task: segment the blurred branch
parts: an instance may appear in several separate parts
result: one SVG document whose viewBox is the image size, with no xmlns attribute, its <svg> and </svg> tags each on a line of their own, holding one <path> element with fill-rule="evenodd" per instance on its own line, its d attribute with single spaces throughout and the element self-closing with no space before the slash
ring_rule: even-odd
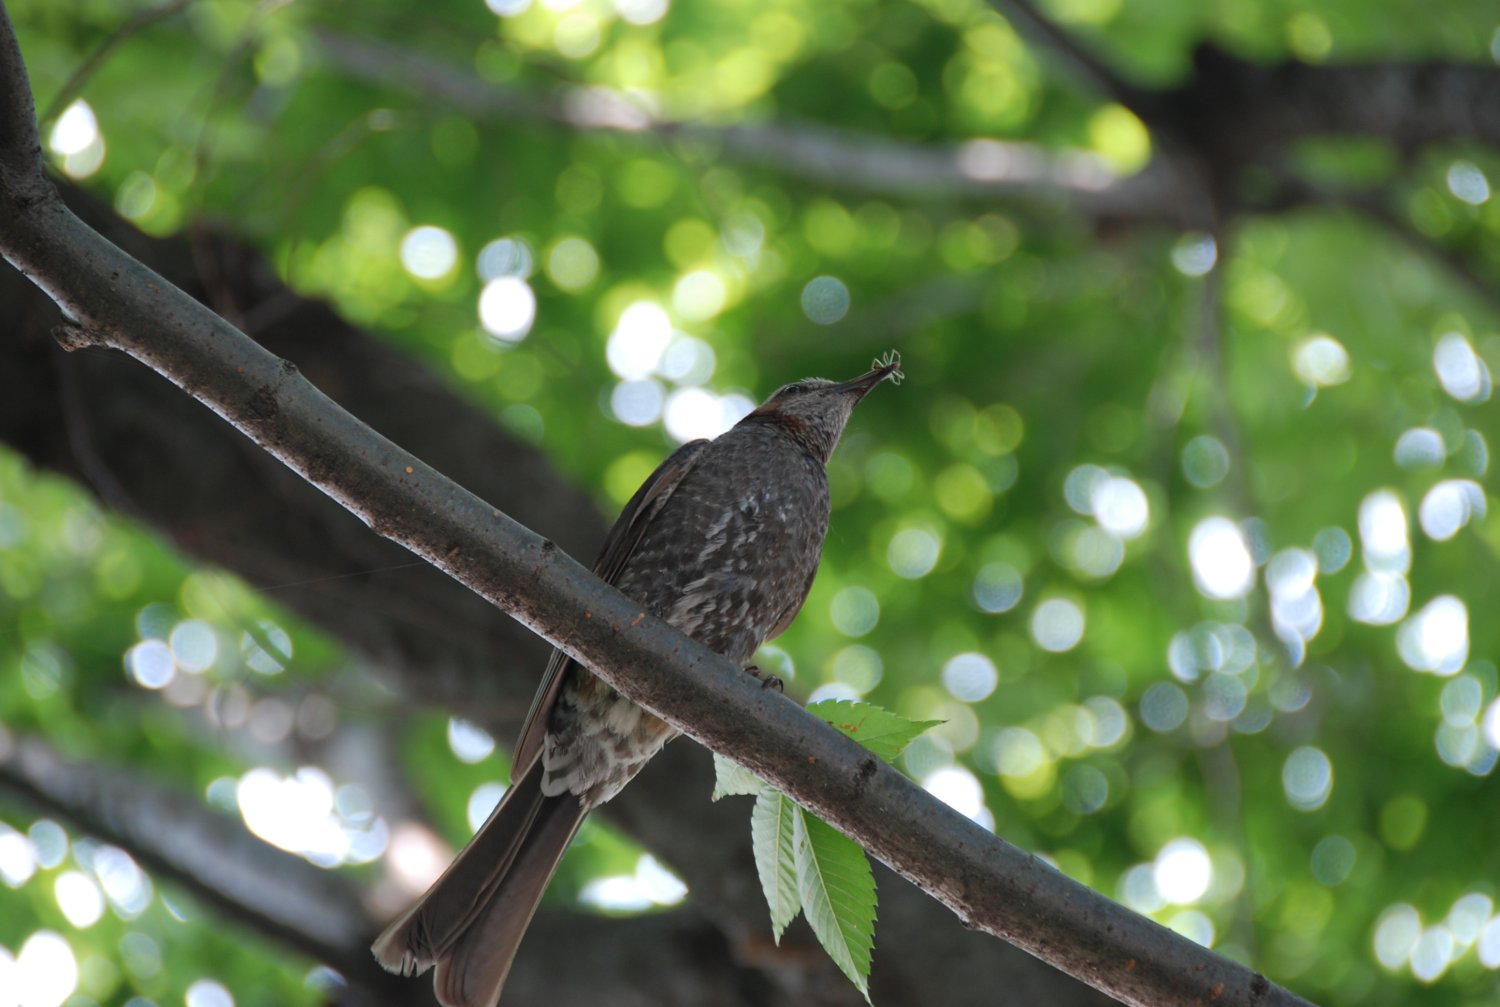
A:
<svg viewBox="0 0 1500 1007">
<path fill-rule="evenodd" d="M 381 534 L 427 559 L 599 674 L 610 685 L 711 749 L 733 757 L 797 799 L 952 910 L 964 923 L 1003 938 L 1125 1002 L 1139 1005 L 1211 999 L 1225 1006 L 1307 1003 L 1242 965 L 1232 962 L 1082 886 L 970 821 L 783 696 L 763 689 L 737 667 L 647 613 L 544 540 L 346 413 L 286 361 L 269 352 L 83 224 L 56 196 L 38 202 L 17 198 L 46 181 L 22 173 L 25 157 L 0 149 L 0 250 L 59 304 L 67 320 L 58 337 L 67 347 L 108 346 L 123 350 L 172 380 Z M 13 123 L 31 116 L 30 94 L 7 14 L 0 13 L 0 79 L 12 84 L 0 122 Z"/>
<path fill-rule="evenodd" d="M 112 52 L 131 38 L 154 24 L 186 9 L 195 0 L 169 0 L 156 6 L 138 10 L 94 49 L 61 86 L 38 117 L 38 122 L 47 122 L 54 119 L 102 66 Z"/>
<path fill-rule="evenodd" d="M 0 787 L 47 811 L 62 816 L 89 833 L 126 849 L 153 873 L 173 881 L 230 918 L 304 954 L 329 964 L 378 1003 L 403 1004 L 411 988 L 391 983 L 365 952 L 365 938 L 376 929 L 365 913 L 357 889 L 344 878 L 258 840 L 235 819 L 209 810 L 189 795 L 167 789 L 123 770 L 65 760 L 38 739 L 0 735 Z"/>
<path fill-rule="evenodd" d="M 125 849 L 155 876 L 174 882 L 230 920 L 263 934 L 292 953 L 318 960 L 337 970 L 349 985 L 334 1001 L 349 1007 L 407 1007 L 434 1002 L 429 984 L 413 984 L 378 967 L 367 947 L 382 923 L 367 913 L 360 888 L 342 874 L 319 868 L 256 838 L 237 819 L 208 809 L 189 794 L 164 788 L 133 772 L 62 758 L 41 740 L 0 735 L 0 787 L 40 810 L 67 819 L 84 832 Z M 760 1007 L 768 1002 L 756 972 L 734 962 L 734 949 L 697 914 L 685 908 L 638 919 L 612 919 L 547 906 L 533 924 L 534 935 L 507 988 L 507 1004 L 603 1003 L 641 1007 L 658 1004 Z M 619 985 L 624 962 L 648 958 L 671 979 L 634 990 Z"/>
<path fill-rule="evenodd" d="M 1133 112 L 1146 123 L 1157 119 L 1156 95 L 1135 85 L 1121 76 L 1046 15 L 1030 0 L 990 0 L 991 6 L 1023 35 L 1039 46 L 1054 53 L 1088 84 Z"/>
<path fill-rule="evenodd" d="M 600 87 L 563 89 L 545 97 L 492 83 L 469 71 L 396 45 L 362 39 L 323 28 L 315 35 L 324 58 L 341 72 L 380 87 L 396 86 L 479 120 L 544 122 L 576 130 L 592 130 L 676 140 L 702 145 L 737 163 L 773 170 L 838 189 L 890 194 L 983 200 L 1010 199 L 1062 202 L 1088 217 L 1166 220 L 1188 226 L 1174 177 L 1166 164 L 1155 164 L 1129 178 L 1118 176 L 1098 158 L 1085 152 L 1052 152 L 1033 144 L 1012 141 L 982 140 L 943 145 L 900 142 L 820 125 L 778 121 L 717 126 L 664 120 L 627 95 Z"/>
</svg>

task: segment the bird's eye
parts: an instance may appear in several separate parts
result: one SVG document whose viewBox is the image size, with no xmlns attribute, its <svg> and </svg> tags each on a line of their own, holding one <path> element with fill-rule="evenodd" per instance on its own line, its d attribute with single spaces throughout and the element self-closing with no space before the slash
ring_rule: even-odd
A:
<svg viewBox="0 0 1500 1007">
<path fill-rule="evenodd" d="M 778 394 L 779 397 L 800 393 L 807 390 L 807 386 L 800 382 L 794 382 L 783 387 Z"/>
</svg>

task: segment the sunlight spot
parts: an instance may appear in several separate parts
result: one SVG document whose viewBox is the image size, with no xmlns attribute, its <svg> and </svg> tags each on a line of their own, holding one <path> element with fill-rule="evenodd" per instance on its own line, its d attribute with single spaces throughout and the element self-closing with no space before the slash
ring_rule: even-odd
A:
<svg viewBox="0 0 1500 1007">
<path fill-rule="evenodd" d="M 178 623 L 171 632 L 168 642 L 177 668 L 191 674 L 200 674 L 212 667 L 218 658 L 219 644 L 218 637 L 212 626 L 200 620 L 193 619 Z"/>
<path fill-rule="evenodd" d="M 444 228 L 432 225 L 422 225 L 410 230 L 402 239 L 399 253 L 402 264 L 408 272 L 419 279 L 436 280 L 448 275 L 458 263 L 458 247 L 454 236 Z"/>
<path fill-rule="evenodd" d="M 1212 236 L 1204 233 L 1192 233 L 1183 235 L 1174 246 L 1171 253 L 1171 260 L 1174 267 L 1184 275 L 1192 277 L 1202 276 L 1211 271 L 1217 262 L 1218 254 L 1217 246 Z"/>
<path fill-rule="evenodd" d="M 1422 930 L 1421 920 L 1415 908 L 1405 903 L 1398 903 L 1389 907 L 1382 913 L 1375 929 L 1373 940 L 1376 958 L 1385 968 L 1394 971 L 1408 962 L 1420 939 Z"/>
<path fill-rule="evenodd" d="M 282 777 L 272 769 L 261 767 L 251 769 L 239 779 L 236 789 L 236 799 L 242 817 L 250 831 L 271 844 L 301 855 L 319 866 L 334 866 L 344 861 L 351 842 L 334 811 L 334 788 L 326 773 L 317 768 L 304 766 L 288 777 Z"/>
<path fill-rule="evenodd" d="M 655 422 L 661 417 L 665 401 L 664 391 L 660 383 L 653 379 L 622 381 L 611 392 L 610 404 L 612 412 L 620 422 L 636 427 L 645 426 Z"/>
<path fill-rule="evenodd" d="M 850 645 L 839 650 L 829 662 L 828 673 L 835 683 L 846 687 L 861 697 L 877 686 L 883 677 L 883 662 L 878 652 L 864 645 Z"/>
<path fill-rule="evenodd" d="M 1189 538 L 1189 556 L 1199 590 L 1212 598 L 1231 599 L 1243 597 L 1252 588 L 1254 577 L 1254 563 L 1244 536 L 1239 528 L 1227 518 L 1217 516 L 1204 519 L 1195 526 Z"/>
<path fill-rule="evenodd" d="M 842 319 L 848 312 L 851 300 L 848 287 L 834 276 L 819 276 L 808 282 L 801 293 L 801 306 L 806 316 L 816 324 L 831 325 Z"/>
<path fill-rule="evenodd" d="M 1397 465 L 1407 468 L 1438 466 L 1442 464 L 1446 456 L 1446 451 L 1441 434 L 1432 428 L 1418 427 L 1403 432 L 1397 440 L 1394 449 L 1394 459 Z"/>
<path fill-rule="evenodd" d="M 723 402 L 720 398 L 702 388 L 690 387 L 675 390 L 666 399 L 664 414 L 664 423 L 668 433 L 680 443 L 700 438 L 715 438 L 732 427 L 735 421 L 730 419 Z"/>
<path fill-rule="evenodd" d="M 478 312 L 481 324 L 485 331 L 504 342 L 513 343 L 523 340 L 529 332 L 536 317 L 537 303 L 533 290 L 525 280 L 515 276 L 501 276 L 485 283 L 478 300 Z"/>
<path fill-rule="evenodd" d="M 79 154 L 98 140 L 100 135 L 95 114 L 87 102 L 82 99 L 75 99 L 56 120 L 49 135 L 48 146 L 53 153 L 64 156 Z"/>
<path fill-rule="evenodd" d="M 1445 334 L 1438 342 L 1433 353 L 1433 365 L 1442 386 L 1449 395 L 1460 402 L 1473 403 L 1487 401 L 1491 390 L 1491 379 L 1486 364 L 1476 353 L 1466 337 L 1456 331 Z"/>
<path fill-rule="evenodd" d="M 482 247 L 476 259 L 476 273 L 484 283 L 502 277 L 529 278 L 534 268 L 532 249 L 525 239 L 518 237 L 506 237 L 492 240 Z"/>
<path fill-rule="evenodd" d="M 1131 479 L 1119 476 L 1110 476 L 1092 483 L 1090 495 L 1090 501 L 1093 514 L 1105 530 L 1127 541 L 1139 537 L 1146 529 L 1150 514 L 1148 500 L 1142 488 Z"/>
<path fill-rule="evenodd" d="M 835 627 L 846 636 L 857 638 L 868 633 L 877 625 L 880 615 L 879 601 L 873 593 L 864 587 L 852 586 L 841 589 L 834 597 L 830 606 L 830 617 Z"/>
<path fill-rule="evenodd" d="M 1030 624 L 1031 634 L 1037 645 L 1048 651 L 1059 653 L 1069 651 L 1081 641 L 1085 630 L 1085 617 L 1083 609 L 1075 602 L 1062 598 L 1052 598 L 1044 601 L 1034 610 Z"/>
<path fill-rule="evenodd" d="M 1188 700 L 1185 692 L 1173 682 L 1157 682 L 1147 689 L 1140 702 L 1140 714 L 1143 723 L 1155 732 L 1164 733 L 1174 730 L 1185 721 L 1188 711 Z"/>
<path fill-rule="evenodd" d="M 70 945 L 63 937 L 49 930 L 41 930 L 32 934 L 23 944 L 11 970 L 17 980 L 10 990 L 20 1007 L 59 1007 L 72 995 L 78 984 L 79 974 L 78 964 Z"/>
<path fill-rule="evenodd" d="M 1313 536 L 1313 548 L 1318 560 L 1319 572 L 1329 576 L 1343 569 L 1352 557 L 1352 539 L 1342 528 L 1331 526 L 1320 530 Z"/>
<path fill-rule="evenodd" d="M 1451 932 L 1443 925 L 1435 925 L 1424 929 L 1411 954 L 1410 963 L 1413 976 L 1421 982 L 1430 983 L 1441 977 L 1453 960 L 1457 949 Z"/>
<path fill-rule="evenodd" d="M 647 25 L 657 22 L 668 12 L 669 0 L 615 0 L 615 6 L 622 19 L 633 25 Z"/>
<path fill-rule="evenodd" d="M 513 17 L 523 13 L 531 7 L 533 0 L 485 0 L 486 6 L 495 14 L 502 17 Z"/>
<path fill-rule="evenodd" d="M 124 919 L 133 919 L 146 909 L 153 895 L 153 887 L 149 878 L 139 867 L 131 856 L 123 850 L 112 846 L 103 846 L 96 851 L 93 858 L 93 870 L 105 895 Z"/>
<path fill-rule="evenodd" d="M 189 985 L 184 998 L 186 1007 L 234 1007 L 235 1001 L 226 987 L 217 981 L 210 979 L 200 979 Z"/>
<path fill-rule="evenodd" d="M 1469 649 L 1468 612 L 1464 602 L 1451 594 L 1435 598 L 1409 619 L 1398 632 L 1397 647 L 1402 659 L 1414 670 L 1449 676 L 1458 673 L 1467 661 Z"/>
<path fill-rule="evenodd" d="M 1392 490 L 1383 489 L 1374 492 L 1365 497 L 1360 506 L 1358 522 L 1366 566 L 1372 571 L 1404 574 L 1410 567 L 1407 516 L 1400 500 Z"/>
<path fill-rule="evenodd" d="M 572 292 L 580 291 L 591 285 L 597 277 L 600 269 L 600 259 L 592 244 L 582 237 L 569 237 L 560 240 L 553 246 L 547 258 L 547 275 L 561 290 Z"/>
<path fill-rule="evenodd" d="M 1003 562 L 987 564 L 978 571 L 972 584 L 972 595 L 976 605 L 984 612 L 997 614 L 1009 611 L 1020 602 L 1023 592 L 1023 579 L 1015 568 Z"/>
<path fill-rule="evenodd" d="M 922 779 L 922 787 L 928 792 L 973 821 L 993 830 L 994 822 L 993 815 L 985 805 L 983 790 L 979 780 L 967 769 L 957 766 L 941 767 Z"/>
<path fill-rule="evenodd" d="M 450 716 L 447 725 L 447 740 L 451 751 L 462 762 L 472 764 L 480 762 L 488 758 L 495 751 L 495 741 L 485 730 L 466 720 Z"/>
<path fill-rule="evenodd" d="M 909 527 L 897 532 L 888 546 L 887 561 L 892 570 L 899 576 L 906 579 L 918 579 L 927 575 L 935 567 L 941 552 L 942 541 L 933 531 L 918 527 Z"/>
<path fill-rule="evenodd" d="M 1205 913 L 1196 909 L 1188 909 L 1173 914 L 1166 922 L 1168 928 L 1204 947 L 1212 947 L 1217 934 L 1213 922 Z"/>
<path fill-rule="evenodd" d="M 98 921 L 104 913 L 104 900 L 97 884 L 85 874 L 77 871 L 68 871 L 59 875 L 53 885 L 58 907 L 71 924 L 78 929 L 86 929 Z"/>
<path fill-rule="evenodd" d="M 1155 884 L 1162 897 L 1170 903 L 1182 905 L 1195 902 L 1206 893 L 1212 879 L 1212 865 L 1207 852 L 1201 842 L 1192 838 L 1179 838 L 1170 841 L 1162 847 L 1154 861 L 1153 870 Z"/>
<path fill-rule="evenodd" d="M 1304 811 L 1312 811 L 1322 807 L 1330 795 L 1333 784 L 1333 774 L 1331 762 L 1325 753 L 1313 746 L 1302 746 L 1293 751 L 1284 762 L 1282 776 L 1283 787 L 1289 802 L 1294 808 Z"/>
<path fill-rule="evenodd" d="M 0 877 L 10 889 L 18 888 L 24 884 L 34 875 L 38 865 L 32 842 L 24 835 L 0 822 Z"/>
<path fill-rule="evenodd" d="M 1478 206 L 1488 201 L 1491 195 L 1491 189 L 1487 179 L 1481 169 L 1471 162 L 1459 159 L 1451 164 L 1446 175 L 1446 181 L 1450 192 L 1459 199 L 1471 205 Z"/>
<path fill-rule="evenodd" d="M 451 861 L 453 852 L 438 836 L 425 826 L 409 822 L 403 822 L 396 826 L 392 833 L 387 853 L 387 861 L 394 879 L 403 891 L 414 897 L 427 889 L 441 874 Z"/>
<path fill-rule="evenodd" d="M 168 644 L 158 639 L 148 639 L 135 644 L 126 652 L 125 659 L 130 676 L 143 688 L 157 690 L 165 688 L 175 677 L 177 669 Z"/>
<path fill-rule="evenodd" d="M 643 379 L 653 373 L 659 365 L 672 337 L 672 324 L 665 310 L 653 302 L 641 301 L 632 304 L 623 311 L 608 341 L 605 355 L 611 370 L 620 377 L 629 380 Z"/>
<path fill-rule="evenodd" d="M 713 348 L 706 341 L 690 336 L 678 335 L 668 346 L 658 365 L 657 372 L 663 377 L 680 385 L 702 385 L 713 376 L 716 366 L 716 358 Z"/>
<path fill-rule="evenodd" d="M 506 785 L 492 781 L 478 785 L 471 793 L 466 805 L 466 819 L 471 829 L 477 831 L 491 815 L 508 789 Z"/>
<path fill-rule="evenodd" d="M 1292 353 L 1292 365 L 1294 372 L 1303 383 L 1315 388 L 1334 386 L 1347 381 L 1350 375 L 1350 360 L 1347 350 L 1336 340 L 1325 333 L 1318 333 L 1299 343 Z"/>
<path fill-rule="evenodd" d="M 1351 588 L 1348 609 L 1350 616 L 1358 621 L 1373 625 L 1389 625 L 1399 621 L 1406 615 L 1410 601 L 1410 586 L 1403 575 L 1378 572 L 1366 572 L 1359 575 Z"/>
<path fill-rule="evenodd" d="M 679 903 L 683 900 L 688 892 L 686 884 L 674 873 L 650 854 L 642 854 L 636 864 L 635 879 L 641 890 L 652 903 L 659 906 L 667 906 Z"/>
<path fill-rule="evenodd" d="M 1477 481 L 1465 480 L 1443 480 L 1433 486 L 1424 497 L 1419 509 L 1419 522 L 1425 534 L 1435 541 L 1446 541 L 1454 536 L 1474 518 L 1483 518 L 1486 513 L 1486 496 Z"/>
<path fill-rule="evenodd" d="M 975 652 L 964 652 L 956 655 L 948 660 L 942 670 L 942 678 L 945 688 L 958 700 L 969 703 L 980 702 L 992 694 L 998 684 L 998 672 L 992 660 L 983 654 Z"/>
<path fill-rule="evenodd" d="M 1194 486 L 1200 489 L 1208 489 L 1219 484 L 1227 474 L 1230 466 L 1230 460 L 1227 450 L 1221 441 L 1209 435 L 1200 435 L 1195 437 L 1184 446 L 1181 456 L 1181 465 L 1185 478 Z"/>
<path fill-rule="evenodd" d="M 714 272 L 707 270 L 697 270 L 683 275 L 675 284 L 673 290 L 673 306 L 682 318 L 692 321 L 706 321 L 715 317 L 724 309 L 728 293 L 724 281 Z"/>
</svg>

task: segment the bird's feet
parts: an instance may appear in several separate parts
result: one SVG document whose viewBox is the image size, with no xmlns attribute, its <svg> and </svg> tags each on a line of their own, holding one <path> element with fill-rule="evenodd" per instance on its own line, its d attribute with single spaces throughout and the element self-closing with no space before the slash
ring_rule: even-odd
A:
<svg viewBox="0 0 1500 1007">
<path fill-rule="evenodd" d="M 761 669 L 756 665 L 752 665 L 743 669 L 751 676 L 761 680 L 762 688 L 773 688 L 779 692 L 784 692 L 784 682 L 780 677 L 773 675 L 763 675 Z"/>
</svg>

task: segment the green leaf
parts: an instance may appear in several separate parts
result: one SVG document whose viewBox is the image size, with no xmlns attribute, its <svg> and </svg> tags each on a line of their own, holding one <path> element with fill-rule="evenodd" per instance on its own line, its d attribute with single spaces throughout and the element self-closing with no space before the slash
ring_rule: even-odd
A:
<svg viewBox="0 0 1500 1007">
<path fill-rule="evenodd" d="M 796 917 L 800 908 L 798 888 L 796 844 L 796 820 L 802 816 L 802 810 L 786 796 L 768 789 L 758 795 L 752 814 L 751 825 L 755 863 L 761 884 L 770 912 L 774 939 L 778 945 L 785 929 Z"/>
<path fill-rule="evenodd" d="M 716 781 L 711 798 L 715 801 L 727 796 L 749 795 L 753 796 L 768 792 L 771 788 L 755 774 L 729 759 L 715 753 L 714 760 Z"/>
<path fill-rule="evenodd" d="M 868 985 L 876 910 L 875 881 L 863 849 L 830 826 L 799 808 L 793 820 L 796 826 L 796 876 L 801 902 L 812 929 L 831 958 L 869 1001 Z"/>
<path fill-rule="evenodd" d="M 808 705 L 807 710 L 835 727 L 886 761 L 893 761 L 919 734 L 943 721 L 914 721 L 872 704 L 845 700 L 828 700 Z"/>
</svg>

